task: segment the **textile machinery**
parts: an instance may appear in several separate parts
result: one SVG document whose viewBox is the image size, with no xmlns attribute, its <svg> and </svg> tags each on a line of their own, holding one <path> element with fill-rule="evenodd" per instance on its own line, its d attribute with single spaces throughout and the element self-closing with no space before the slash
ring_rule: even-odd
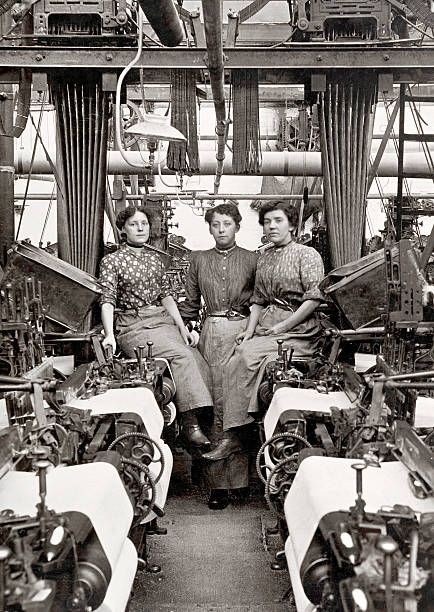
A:
<svg viewBox="0 0 434 612">
<path fill-rule="evenodd" d="M 285 502 L 285 515 L 290 536 L 284 546 L 298 612 L 314 611 L 318 605 L 322 610 L 353 612 L 357 610 L 397 612 L 412 610 L 427 611 L 431 607 L 434 582 L 432 537 L 433 533 L 434 503 L 432 495 L 434 476 L 432 461 L 432 449 L 417 440 L 408 425 L 397 421 L 394 440 L 390 444 L 395 448 L 406 447 L 403 460 L 384 463 L 379 467 L 368 467 L 365 462 L 355 462 L 351 459 L 311 457 L 302 462 Z M 423 495 L 411 486 L 412 471 L 408 464 L 417 461 L 421 475 L 428 487 Z M 357 476 L 355 504 L 351 487 Z"/>
<path fill-rule="evenodd" d="M 401 240 L 393 257 L 389 244 L 384 251 L 387 303 L 383 327 L 366 327 L 354 330 L 328 330 L 329 342 L 327 355 L 315 370 L 311 366 L 292 370 L 288 367 L 287 348 L 279 345 L 276 361 L 268 365 L 267 392 L 271 400 L 263 421 L 264 441 L 257 458 L 258 473 L 265 485 L 265 498 L 277 516 L 281 538 L 286 541 L 285 552 L 298 611 L 322 610 L 351 612 L 357 610 L 427 610 L 433 597 L 432 540 L 434 466 L 433 462 L 434 420 L 431 394 L 434 372 L 430 369 L 433 325 L 423 319 L 422 299 L 424 278 L 410 240 Z M 344 347 L 355 343 L 383 346 L 383 355 L 377 355 L 375 366 L 361 373 L 342 359 Z M 351 505 L 352 466 L 357 474 L 357 501 Z M 368 483 L 362 500 L 362 477 Z M 304 531 L 307 507 L 309 528 Z"/>
<path fill-rule="evenodd" d="M 2 429 L 2 469 L 0 483 L 2 565 L 0 610 L 94 610 L 121 612 L 127 605 L 139 557 L 148 569 L 145 532 L 158 529 L 155 518 L 163 516 L 173 462 L 170 448 L 161 438 L 165 420 L 173 418 L 169 403 L 175 391 L 167 361 L 152 357 L 152 346 L 137 348 L 137 360 L 106 357 L 97 338 L 93 338 L 96 362 L 78 367 L 65 381 L 55 381 L 51 360 L 45 361 L 37 374 L 27 373 L 28 378 L 2 377 L 0 388 L 4 393 L 10 427 Z M 33 469 L 39 474 L 39 495 L 37 488 Z"/>
<path fill-rule="evenodd" d="M 2 431 L 2 477 L 0 481 L 0 500 L 2 511 L 0 515 L 1 550 L 0 607 L 1 611 L 32 610 L 43 612 L 58 610 L 98 610 L 106 612 L 118 612 L 126 608 L 137 565 L 137 551 L 128 536 L 133 517 L 133 508 L 116 469 L 104 462 L 66 467 L 55 467 L 45 458 L 45 449 L 35 445 L 26 456 L 36 472 L 13 469 L 24 455 L 15 427 Z M 112 525 L 116 515 L 116 528 Z"/>
</svg>

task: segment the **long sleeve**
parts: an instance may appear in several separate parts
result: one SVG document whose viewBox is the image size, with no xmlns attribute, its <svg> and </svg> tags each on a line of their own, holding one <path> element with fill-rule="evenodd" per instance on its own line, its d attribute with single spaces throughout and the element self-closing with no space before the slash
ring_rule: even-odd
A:
<svg viewBox="0 0 434 612">
<path fill-rule="evenodd" d="M 198 279 L 198 260 L 196 254 L 192 254 L 189 268 L 187 274 L 185 288 L 185 300 L 178 305 L 179 310 L 182 317 L 185 321 L 197 320 L 201 305 L 201 292 Z"/>
</svg>

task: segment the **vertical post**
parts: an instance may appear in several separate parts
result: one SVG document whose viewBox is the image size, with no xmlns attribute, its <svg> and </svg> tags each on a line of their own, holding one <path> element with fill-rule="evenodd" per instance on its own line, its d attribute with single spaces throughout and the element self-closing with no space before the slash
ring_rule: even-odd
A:
<svg viewBox="0 0 434 612">
<path fill-rule="evenodd" d="M 396 209 L 395 219 L 396 227 L 396 238 L 398 242 L 401 239 L 402 235 L 402 217 L 403 195 L 404 165 L 405 130 L 405 92 L 406 84 L 400 84 L 399 95 L 399 133 L 398 156 L 398 181 L 397 186 Z"/>
<path fill-rule="evenodd" d="M 15 238 L 14 199 L 14 141 L 12 137 L 0 136 L 0 266 L 4 267 L 7 256 L 7 252 Z M 13 125 L 13 89 L 11 84 L 0 84 L 0 117 L 6 130 L 11 130 Z M 11 21 L 10 15 L 7 13 L 0 18 L 0 35 L 5 34 L 10 27 Z"/>
</svg>

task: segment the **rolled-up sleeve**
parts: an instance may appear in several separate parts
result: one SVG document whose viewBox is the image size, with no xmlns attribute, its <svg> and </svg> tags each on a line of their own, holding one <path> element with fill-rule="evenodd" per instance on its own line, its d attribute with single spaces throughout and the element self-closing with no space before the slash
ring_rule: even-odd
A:
<svg viewBox="0 0 434 612">
<path fill-rule="evenodd" d="M 304 292 L 302 298 L 303 301 L 310 300 L 324 300 L 324 295 L 318 286 L 324 277 L 324 267 L 322 259 L 319 253 L 313 248 L 309 248 L 303 255 L 301 263 L 301 281 Z"/>
<path fill-rule="evenodd" d="M 118 275 L 117 267 L 115 262 L 106 256 L 100 263 L 100 273 L 99 280 L 102 287 L 102 293 L 100 299 L 100 304 L 109 303 L 116 307 L 117 299 Z"/>
<path fill-rule="evenodd" d="M 250 303 L 253 304 L 264 305 L 268 305 L 270 301 L 269 297 L 263 292 L 262 287 L 262 282 L 256 278 L 256 280 L 253 293 L 250 299 Z"/>
<path fill-rule="evenodd" d="M 166 272 L 166 269 L 163 262 L 160 260 L 161 269 L 160 270 L 161 278 L 160 285 L 160 289 L 158 297 L 160 301 L 165 298 L 173 295 L 172 287 L 169 276 Z"/>
</svg>

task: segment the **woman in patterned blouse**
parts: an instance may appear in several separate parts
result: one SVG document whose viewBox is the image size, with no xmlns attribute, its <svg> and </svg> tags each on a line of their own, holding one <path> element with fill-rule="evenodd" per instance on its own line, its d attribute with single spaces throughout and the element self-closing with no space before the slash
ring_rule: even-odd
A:
<svg viewBox="0 0 434 612">
<path fill-rule="evenodd" d="M 236 203 L 228 201 L 207 211 L 205 217 L 210 232 L 215 241 L 215 245 L 212 249 L 193 252 L 186 282 L 186 298 L 179 307 L 183 319 L 189 321 L 198 319 L 202 298 L 206 307 L 206 319 L 200 336 L 199 349 L 209 365 L 212 379 L 212 392 L 214 403 L 214 419 L 210 438 L 215 445 L 222 441 L 217 454 L 213 451 L 203 454 L 203 458 L 210 461 L 204 469 L 205 480 L 211 491 L 208 503 L 209 509 L 222 509 L 228 505 L 230 489 L 234 498 L 239 500 L 247 496 L 248 478 L 248 457 L 239 440 L 226 431 L 223 406 L 223 376 L 227 361 L 232 351 L 238 333 L 245 330 L 250 312 L 249 306 L 254 286 L 257 254 L 240 247 L 236 244 L 235 239 L 242 218 Z"/>
<path fill-rule="evenodd" d="M 307 358 L 315 354 L 321 332 L 314 313 L 322 298 L 319 284 L 324 275 L 323 261 L 315 249 L 298 243 L 292 238 L 299 218 L 297 210 L 284 201 L 270 201 L 259 210 L 259 222 L 263 227 L 266 238 L 274 245 L 259 256 L 250 317 L 246 330 L 237 336 L 237 347 L 228 364 L 225 386 L 225 414 L 230 415 L 230 427 L 235 428 L 251 423 L 252 417 L 248 414 L 258 411 L 257 392 L 267 362 L 276 357 L 278 339 L 284 340 L 284 345 L 294 350 L 294 357 Z"/>
<path fill-rule="evenodd" d="M 115 223 L 126 240 L 117 251 L 104 257 L 100 265 L 100 281 L 103 287 L 101 300 L 102 318 L 105 334 L 103 346 L 111 345 L 116 350 L 115 330 L 120 349 L 129 357 L 134 357 L 134 348 L 152 341 L 154 357 L 163 357 L 169 359 L 176 387 L 175 401 L 182 418 L 184 435 L 189 443 L 203 447 L 209 446 L 210 442 L 200 429 L 195 412 L 199 408 L 212 406 L 212 400 L 206 383 L 209 375 L 207 364 L 197 350 L 191 347 L 192 339 L 182 320 L 175 301 L 172 296 L 164 265 L 159 255 L 144 248 L 150 236 L 153 218 L 144 207 L 129 207 L 119 213 Z"/>
</svg>

